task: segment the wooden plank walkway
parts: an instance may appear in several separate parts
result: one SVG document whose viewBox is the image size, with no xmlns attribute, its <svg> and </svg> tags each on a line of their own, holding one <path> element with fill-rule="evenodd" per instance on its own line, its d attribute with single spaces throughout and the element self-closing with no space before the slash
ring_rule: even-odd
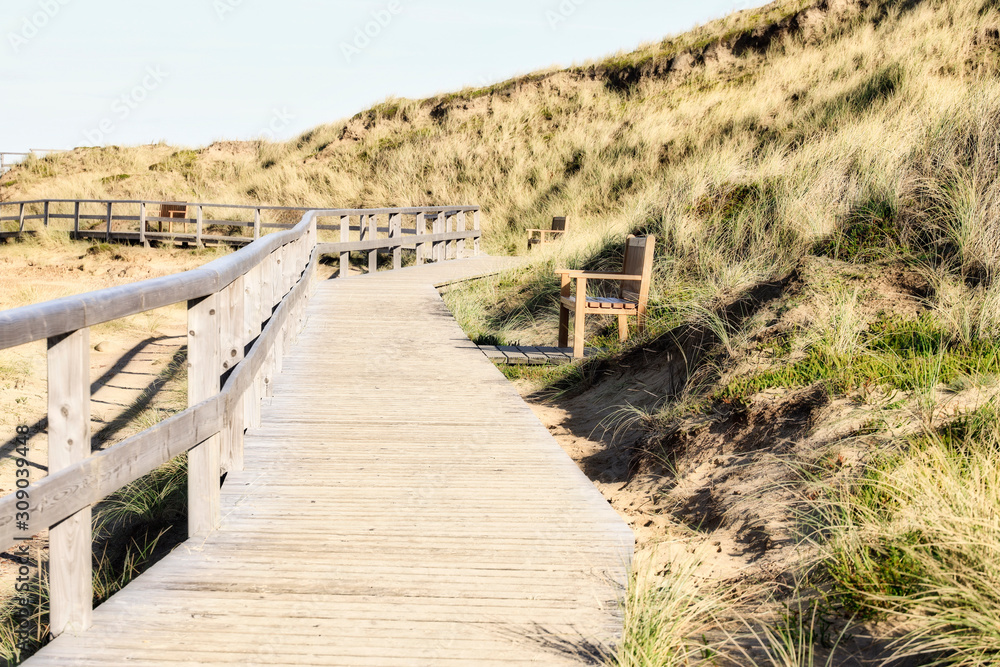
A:
<svg viewBox="0 0 1000 667">
<path fill-rule="evenodd" d="M 548 347 L 480 345 L 479 348 L 488 359 L 497 363 L 509 365 L 553 365 L 569 363 L 573 361 L 573 348 Z M 588 358 L 599 354 L 602 350 L 598 348 L 586 348 L 584 354 Z"/>
<path fill-rule="evenodd" d="M 260 428 L 247 434 L 245 472 L 230 473 L 223 488 L 223 526 L 207 539 L 187 542 L 94 611 L 94 626 L 80 637 L 61 636 L 28 661 L 27 665 L 440 665 L 597 664 L 599 653 L 620 635 L 618 604 L 634 545 L 632 532 L 562 450 L 498 370 L 461 331 L 432 285 L 496 269 L 497 259 L 475 258 L 320 284 L 309 306 L 307 325 L 285 360 Z"/>
</svg>

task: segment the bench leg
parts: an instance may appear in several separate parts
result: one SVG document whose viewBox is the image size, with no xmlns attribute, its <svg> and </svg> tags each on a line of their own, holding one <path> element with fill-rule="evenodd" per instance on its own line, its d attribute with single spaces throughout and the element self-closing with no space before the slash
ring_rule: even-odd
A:
<svg viewBox="0 0 1000 667">
<path fill-rule="evenodd" d="M 619 333 L 619 340 L 624 343 L 628 338 L 628 316 L 623 314 L 618 315 Z"/>
<path fill-rule="evenodd" d="M 575 359 L 579 359 L 584 357 L 585 338 L 585 318 L 586 312 L 585 308 L 577 307 L 574 314 L 574 339 L 573 350 Z"/>
<path fill-rule="evenodd" d="M 565 349 L 568 345 L 568 338 L 569 312 L 565 305 L 560 305 L 559 339 L 558 346 Z"/>
</svg>

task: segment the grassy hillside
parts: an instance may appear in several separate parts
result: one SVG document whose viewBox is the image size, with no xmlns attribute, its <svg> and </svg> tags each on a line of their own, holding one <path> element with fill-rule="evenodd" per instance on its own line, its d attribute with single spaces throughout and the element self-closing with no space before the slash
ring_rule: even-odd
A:
<svg viewBox="0 0 1000 667">
<path fill-rule="evenodd" d="M 317 128 L 286 144 L 222 142 L 198 151 L 161 146 L 85 149 L 28 163 L 3 178 L 8 196 L 155 196 L 253 203 L 355 206 L 475 201 L 487 208 L 493 249 L 521 247 L 515 231 L 559 212 L 596 227 L 629 227 L 665 218 L 682 227 L 701 226 L 719 212 L 698 203 L 741 185 L 773 188 L 784 204 L 771 214 L 803 236 L 823 235 L 834 229 L 845 212 L 882 190 L 892 191 L 938 119 L 950 118 L 953 108 L 979 118 L 991 102 L 968 78 L 992 73 L 995 61 L 989 34 L 993 12 L 979 15 L 979 7 L 874 4 L 865 11 L 849 4 L 804 10 L 800 1 L 734 17 L 632 53 L 567 70 L 535 74 L 493 86 L 420 101 L 392 99 L 348 120 Z M 877 148 L 870 139 L 873 131 L 880 135 Z"/>
<path fill-rule="evenodd" d="M 617 267 L 627 231 L 659 236 L 651 329 L 622 347 L 595 321 L 590 339 L 609 348 L 604 358 L 555 371 L 514 374 L 581 414 L 602 413 L 607 453 L 625 460 L 624 485 L 648 495 L 655 510 L 620 510 L 660 527 L 639 540 L 657 567 L 639 577 L 626 607 L 627 630 L 616 664 L 852 664 L 875 658 L 897 664 L 990 665 L 1000 661 L 1000 518 L 1000 424 L 996 398 L 1000 368 L 1000 4 L 993 0 L 830 0 L 818 3 L 780 2 L 602 61 L 420 101 L 391 99 L 349 120 L 317 128 L 287 143 L 225 142 L 194 151 L 166 146 L 86 149 L 25 162 L 3 178 L 5 197 L 158 197 L 226 202 L 355 207 L 452 203 L 482 204 L 488 252 L 523 252 L 523 229 L 568 214 L 575 227 L 564 243 L 536 254 L 528 268 L 449 293 L 449 303 L 472 337 L 552 345 L 555 339 L 555 263 L 591 268 Z M 729 555 L 742 566 L 726 575 L 703 576 L 703 565 Z"/>
</svg>

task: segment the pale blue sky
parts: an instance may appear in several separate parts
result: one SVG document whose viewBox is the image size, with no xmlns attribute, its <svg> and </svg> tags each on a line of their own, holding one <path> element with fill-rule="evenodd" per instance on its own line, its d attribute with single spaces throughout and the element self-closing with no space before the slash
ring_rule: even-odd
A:
<svg viewBox="0 0 1000 667">
<path fill-rule="evenodd" d="M 309 128 L 351 115 L 388 96 L 422 97 L 471 85 L 482 85 L 551 65 L 569 65 L 660 39 L 738 9 L 765 4 L 759 0 L 464 0 L 2 0 L 0 7 L 0 151 L 73 147 L 83 145 L 142 144 L 163 139 L 173 144 L 200 146 L 217 139 L 290 138 Z M 368 27 L 368 44 L 357 35 Z"/>
</svg>

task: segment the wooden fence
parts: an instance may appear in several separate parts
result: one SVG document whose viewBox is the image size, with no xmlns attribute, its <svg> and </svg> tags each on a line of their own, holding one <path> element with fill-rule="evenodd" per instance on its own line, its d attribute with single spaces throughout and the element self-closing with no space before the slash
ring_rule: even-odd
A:
<svg viewBox="0 0 1000 667">
<path fill-rule="evenodd" d="M 50 624 L 52 635 L 89 628 L 92 610 L 92 505 L 179 455 L 188 452 L 188 535 L 200 537 L 214 530 L 220 519 L 220 476 L 225 471 L 242 469 L 244 429 L 260 424 L 260 400 L 270 394 L 272 377 L 281 370 L 283 354 L 299 333 L 321 253 L 339 254 L 343 263 L 351 251 L 392 251 L 398 269 L 401 249 L 413 247 L 420 260 L 438 261 L 465 254 L 464 242 L 472 241 L 478 253 L 478 207 L 436 207 L 419 209 L 309 211 L 293 228 L 267 235 L 239 251 L 191 271 L 0 312 L 0 350 L 40 340 L 48 341 L 48 475 L 33 484 L 20 475 L 16 491 L 0 500 L 0 542 L 4 547 L 49 529 L 49 578 Z M 105 450 L 92 454 L 90 438 L 90 326 L 183 302 L 188 304 L 188 409 Z M 358 217 L 367 239 L 319 245 L 318 219 L 334 217 L 342 237 L 350 237 L 352 217 Z M 462 230 L 468 212 L 475 214 L 476 230 Z M 417 220 L 411 231 L 401 223 L 407 215 Z M 386 215 L 389 226 L 381 231 L 374 221 Z M 433 231 L 419 231 L 433 217 Z M 459 229 L 447 231 L 449 217 Z"/>
<path fill-rule="evenodd" d="M 0 232 L 0 236 L 15 236 L 35 231 L 30 226 L 48 228 L 57 221 L 71 221 L 70 233 L 77 239 L 136 242 L 148 245 L 152 242 L 192 243 L 199 246 L 209 243 L 248 245 L 270 231 L 291 229 L 295 223 L 266 221 L 265 215 L 299 215 L 310 209 L 300 207 L 258 206 L 142 200 L 86 200 L 46 199 L 25 201 L 0 202 L 0 223 L 14 223 L 16 230 Z M 468 238 L 478 244 L 478 235 L 464 234 L 470 224 L 473 231 L 479 231 L 479 207 L 422 207 L 393 209 L 364 209 L 323 212 L 339 219 L 335 224 L 318 224 L 321 237 L 331 232 L 335 243 L 352 245 L 350 251 L 368 251 L 374 259 L 379 252 L 392 252 L 397 256 L 402 249 L 416 250 L 418 264 L 425 259 L 440 259 L 435 253 L 447 253 L 450 242 L 454 242 L 456 253 L 461 253 Z M 185 206 L 189 217 L 174 218 L 155 215 L 162 206 Z M 406 239 L 407 236 L 432 236 L 436 238 Z M 235 227 L 240 233 L 231 233 Z"/>
<path fill-rule="evenodd" d="M 113 241 L 120 240 L 147 243 L 151 241 L 171 242 L 175 241 L 195 243 L 199 245 L 210 242 L 244 245 L 258 239 L 269 229 L 290 229 L 295 223 L 267 222 L 262 219 L 265 213 L 278 214 L 285 212 L 299 216 L 307 211 L 309 207 L 284 207 L 175 202 L 171 201 L 136 200 L 43 199 L 0 203 L 0 223 L 16 223 L 17 229 L 4 234 L 8 236 L 30 231 L 28 223 L 40 220 L 42 229 L 57 221 L 72 221 L 71 231 L 75 238 Z M 157 214 L 162 206 L 186 206 L 188 218 L 161 217 Z M 251 229 L 251 235 L 224 233 L 218 233 L 218 227 Z M 205 215 L 209 213 L 226 211 L 223 216 Z"/>
</svg>

